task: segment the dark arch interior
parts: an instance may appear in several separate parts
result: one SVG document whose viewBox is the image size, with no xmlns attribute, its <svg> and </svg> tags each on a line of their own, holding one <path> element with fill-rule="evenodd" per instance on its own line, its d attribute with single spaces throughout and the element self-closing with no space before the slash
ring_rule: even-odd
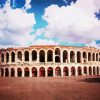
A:
<svg viewBox="0 0 100 100">
<path fill-rule="evenodd" d="M 15 53 L 13 51 L 11 54 L 11 62 L 15 62 Z"/>
<path fill-rule="evenodd" d="M 32 52 L 32 59 L 33 61 L 37 59 L 37 53 L 34 49 Z"/>
<path fill-rule="evenodd" d="M 50 67 L 48 69 L 48 76 L 51 77 L 53 76 L 53 69 L 54 68 Z"/>
<path fill-rule="evenodd" d="M 18 59 L 22 61 L 22 54 L 20 50 L 18 53 Z"/>
<path fill-rule="evenodd" d="M 48 62 L 52 62 L 53 60 L 53 54 L 52 50 L 48 50 L 47 55 L 47 60 Z"/>
<path fill-rule="evenodd" d="M 29 52 L 27 51 L 25 51 L 25 61 L 29 61 Z"/>
<path fill-rule="evenodd" d="M 40 62 L 45 62 L 45 53 L 42 49 L 39 54 L 40 56 Z"/>
<path fill-rule="evenodd" d="M 75 55 L 74 51 L 71 51 L 70 54 L 70 62 L 73 62 L 71 63 L 75 62 Z"/>
<path fill-rule="evenodd" d="M 63 53 L 63 63 L 69 62 L 68 61 L 68 55 L 67 51 L 64 50 Z"/>
<path fill-rule="evenodd" d="M 34 66 L 32 69 L 32 77 L 36 77 L 37 75 L 37 70 Z"/>
</svg>

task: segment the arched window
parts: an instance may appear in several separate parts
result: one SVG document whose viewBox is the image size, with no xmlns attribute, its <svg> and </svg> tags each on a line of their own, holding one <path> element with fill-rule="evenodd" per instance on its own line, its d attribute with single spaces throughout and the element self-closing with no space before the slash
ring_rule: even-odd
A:
<svg viewBox="0 0 100 100">
<path fill-rule="evenodd" d="M 4 54 L 2 52 L 1 57 L 1 62 L 4 62 Z"/>
<path fill-rule="evenodd" d="M 55 62 L 60 63 L 60 50 L 61 49 L 57 48 L 55 50 Z"/>
<path fill-rule="evenodd" d="M 87 56 L 86 52 L 83 52 L 83 58 L 84 64 L 87 60 Z"/>
<path fill-rule="evenodd" d="M 68 67 L 64 67 L 63 70 L 63 76 L 69 76 L 69 72 Z"/>
<path fill-rule="evenodd" d="M 70 54 L 70 62 L 74 63 L 75 61 L 75 55 L 74 51 L 71 51 Z"/>
<path fill-rule="evenodd" d="M 9 75 L 9 69 L 7 67 L 5 70 L 5 77 L 8 77 Z"/>
<path fill-rule="evenodd" d="M 37 60 L 37 54 L 36 50 L 33 50 L 32 53 L 32 61 Z"/>
<path fill-rule="evenodd" d="M 24 70 L 24 75 L 25 77 L 29 77 L 29 68 L 27 66 Z"/>
<path fill-rule="evenodd" d="M 15 76 L 15 72 L 14 68 L 11 68 L 11 77 L 14 77 Z"/>
<path fill-rule="evenodd" d="M 47 53 L 47 60 L 48 62 L 52 62 L 53 60 L 53 51 L 52 50 L 48 50 Z"/>
<path fill-rule="evenodd" d="M 33 67 L 32 70 L 32 77 L 37 77 L 37 68 Z"/>
<path fill-rule="evenodd" d="M 96 53 L 96 60 L 97 62 L 99 58 L 98 57 L 98 53 Z"/>
<path fill-rule="evenodd" d="M 57 76 L 61 76 L 61 68 L 60 67 L 56 67 L 55 72 L 56 77 Z"/>
<path fill-rule="evenodd" d="M 9 61 L 9 53 L 7 51 L 6 56 L 6 63 L 10 62 Z"/>
<path fill-rule="evenodd" d="M 88 75 L 87 74 L 87 67 L 85 66 L 83 70 L 84 70 L 84 74 Z"/>
<path fill-rule="evenodd" d="M 95 53 L 93 53 L 92 56 L 92 61 L 95 61 Z"/>
<path fill-rule="evenodd" d="M 17 76 L 20 77 L 22 76 L 22 69 L 21 68 L 17 68 Z"/>
<path fill-rule="evenodd" d="M 68 54 L 66 50 L 64 50 L 63 53 L 63 63 L 69 62 L 68 61 Z"/>
<path fill-rule="evenodd" d="M 50 67 L 48 69 L 48 76 L 51 77 L 53 76 L 53 69 L 54 68 Z"/>
<path fill-rule="evenodd" d="M 5 69 L 1 68 L 1 75 L 3 78 L 4 74 L 4 70 Z"/>
<path fill-rule="evenodd" d="M 40 55 L 39 60 L 41 62 L 45 62 L 45 54 L 44 50 L 41 50 L 39 53 L 39 57 Z"/>
<path fill-rule="evenodd" d="M 82 68 L 80 67 L 77 68 L 78 75 L 82 75 Z"/>
<path fill-rule="evenodd" d="M 11 52 L 11 62 L 15 62 L 15 53 L 13 52 Z"/>
<path fill-rule="evenodd" d="M 18 51 L 17 55 L 19 60 L 22 61 L 22 52 L 20 51 Z"/>
<path fill-rule="evenodd" d="M 81 54 L 79 50 L 77 53 L 77 63 L 81 63 Z"/>
<path fill-rule="evenodd" d="M 90 65 L 89 70 L 89 75 L 92 75 L 92 69 Z"/>
<path fill-rule="evenodd" d="M 94 65 L 93 70 L 93 75 L 97 74 L 96 73 L 96 70 Z"/>
<path fill-rule="evenodd" d="M 42 66 L 39 70 L 40 77 L 45 77 L 45 68 L 43 67 Z"/>
<path fill-rule="evenodd" d="M 88 61 L 91 61 L 91 53 L 89 51 L 88 56 Z"/>
<path fill-rule="evenodd" d="M 60 55 L 60 50 L 61 49 L 57 48 L 55 50 L 55 55 Z"/>
<path fill-rule="evenodd" d="M 76 67 L 71 67 L 71 76 L 75 76 L 76 71 L 75 68 Z"/>
<path fill-rule="evenodd" d="M 27 51 L 24 52 L 25 61 L 29 61 L 29 52 Z"/>
</svg>

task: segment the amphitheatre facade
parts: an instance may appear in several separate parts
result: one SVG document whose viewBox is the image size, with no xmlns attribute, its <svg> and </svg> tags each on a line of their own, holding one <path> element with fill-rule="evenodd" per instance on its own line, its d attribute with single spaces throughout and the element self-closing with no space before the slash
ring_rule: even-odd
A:
<svg viewBox="0 0 100 100">
<path fill-rule="evenodd" d="M 57 45 L 57 46 L 48 45 L 46 46 L 34 46 L 26 47 L 14 48 L 0 49 L 0 76 L 3 77 L 46 77 L 65 76 L 71 76 L 88 75 L 100 75 L 100 49 L 95 48 L 91 47 L 83 47 L 65 46 L 61 46 Z"/>
</svg>

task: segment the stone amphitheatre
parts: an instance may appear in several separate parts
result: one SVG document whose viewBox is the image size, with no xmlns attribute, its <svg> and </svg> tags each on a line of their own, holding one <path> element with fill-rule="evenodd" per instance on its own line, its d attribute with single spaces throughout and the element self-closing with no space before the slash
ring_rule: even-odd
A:
<svg viewBox="0 0 100 100">
<path fill-rule="evenodd" d="M 24 48 L 14 48 L 0 49 L 0 71 L 1 77 L 51 77 L 62 76 L 60 77 L 66 76 L 70 76 L 89 75 L 100 75 L 100 49 L 95 48 L 91 47 L 80 47 L 62 46 L 55 46 L 50 45 L 46 46 L 32 46 Z"/>
</svg>

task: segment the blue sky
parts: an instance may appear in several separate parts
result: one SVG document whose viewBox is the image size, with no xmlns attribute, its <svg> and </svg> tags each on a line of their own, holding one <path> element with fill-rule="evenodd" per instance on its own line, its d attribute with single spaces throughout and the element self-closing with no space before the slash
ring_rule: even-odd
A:
<svg viewBox="0 0 100 100">
<path fill-rule="evenodd" d="M 0 47 L 22 46 L 37 45 L 54 45 L 83 46 L 91 46 L 98 47 L 100 43 L 100 28 L 99 30 L 100 24 L 100 5 L 98 0 L 50 0 L 0 0 Z"/>
</svg>

